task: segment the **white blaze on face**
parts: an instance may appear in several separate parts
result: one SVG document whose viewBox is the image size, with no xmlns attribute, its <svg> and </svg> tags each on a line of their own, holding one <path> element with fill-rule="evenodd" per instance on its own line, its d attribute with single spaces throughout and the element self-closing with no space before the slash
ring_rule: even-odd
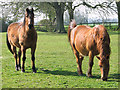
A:
<svg viewBox="0 0 120 90">
<path fill-rule="evenodd" d="M 28 17 L 28 26 L 30 23 L 30 19 Z"/>
</svg>

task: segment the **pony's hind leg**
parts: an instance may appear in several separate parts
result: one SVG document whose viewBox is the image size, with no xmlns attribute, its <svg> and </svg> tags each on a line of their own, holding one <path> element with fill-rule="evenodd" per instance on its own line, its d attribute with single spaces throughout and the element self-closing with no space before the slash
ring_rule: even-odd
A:
<svg viewBox="0 0 120 90">
<path fill-rule="evenodd" d="M 31 48 L 31 57 L 32 63 L 31 61 L 32 65 L 33 73 L 36 73 L 35 64 L 35 48 Z"/>
<path fill-rule="evenodd" d="M 18 69 L 21 69 L 21 49 L 19 49 L 18 54 Z"/>
<path fill-rule="evenodd" d="M 18 69 L 17 58 L 16 47 L 12 45 L 11 44 L 11 49 L 12 49 L 15 60 L 15 63 L 16 71 L 20 70 Z"/>
<path fill-rule="evenodd" d="M 94 63 L 93 62 L 94 56 L 91 50 L 89 53 L 89 67 L 87 75 L 88 77 L 92 77 L 92 67 Z"/>
<path fill-rule="evenodd" d="M 78 71 L 78 75 L 83 75 L 82 68 L 82 62 L 83 58 L 80 54 L 79 56 L 79 52 L 76 50 L 74 50 L 74 53 L 76 57 L 77 67 Z"/>
</svg>

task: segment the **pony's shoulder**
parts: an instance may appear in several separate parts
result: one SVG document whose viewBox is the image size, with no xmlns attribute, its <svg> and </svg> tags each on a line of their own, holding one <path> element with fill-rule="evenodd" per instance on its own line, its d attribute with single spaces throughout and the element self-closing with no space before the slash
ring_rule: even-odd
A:
<svg viewBox="0 0 120 90">
<path fill-rule="evenodd" d="M 101 30 L 99 29 L 105 30 L 105 29 L 104 25 L 97 25 L 92 28 L 94 29 L 98 29 Z"/>
<path fill-rule="evenodd" d="M 22 23 L 16 22 L 15 23 L 11 23 L 8 27 L 8 32 L 10 29 L 14 29 L 15 31 L 15 29 L 20 27 L 21 25 L 22 27 Z"/>
</svg>

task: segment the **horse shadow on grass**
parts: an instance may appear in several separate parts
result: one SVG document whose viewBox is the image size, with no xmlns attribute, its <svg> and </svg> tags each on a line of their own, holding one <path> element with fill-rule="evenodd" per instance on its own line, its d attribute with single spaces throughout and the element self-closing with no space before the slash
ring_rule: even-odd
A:
<svg viewBox="0 0 120 90">
<path fill-rule="evenodd" d="M 78 76 L 77 72 L 73 72 L 65 70 L 64 71 L 62 70 L 57 70 L 49 71 L 51 70 L 46 70 L 42 68 L 41 70 L 45 73 L 48 74 L 58 75 L 69 76 Z"/>
<path fill-rule="evenodd" d="M 108 79 L 109 82 L 115 81 L 116 82 L 120 82 L 120 74 L 116 73 L 115 74 L 111 74 L 110 73 L 109 78 L 113 80 L 110 80 Z"/>
<path fill-rule="evenodd" d="M 46 69 L 40 68 L 41 71 L 42 71 L 46 74 L 58 75 L 69 76 L 79 76 L 77 72 L 78 71 L 74 72 L 73 72 L 65 70 L 53 70 L 53 71 Z M 116 73 L 112 74 L 109 74 L 108 79 L 107 83 L 108 82 L 120 82 L 120 74 Z M 90 78 L 96 79 L 100 79 L 101 77 L 101 75 L 94 75 Z M 80 77 L 87 77 L 86 74 L 84 74 Z M 32 69 L 30 68 L 26 70 L 31 70 L 32 72 Z M 36 72 L 38 73 L 42 73 L 43 72 Z M 38 68 L 35 69 L 38 71 Z M 32 73 L 30 72 L 25 72 L 28 73 Z"/>
<path fill-rule="evenodd" d="M 79 76 L 76 70 L 76 72 L 66 71 L 68 70 L 56 70 L 50 71 L 52 70 L 46 70 L 42 68 L 41 70 L 46 74 L 58 75 L 69 76 Z M 92 78 L 100 79 L 100 75 L 95 76 L 91 77 Z M 86 74 L 82 74 L 84 75 L 81 75 L 81 77 L 87 77 Z M 39 72 L 38 71 L 38 73 L 39 73 Z"/>
<path fill-rule="evenodd" d="M 76 70 L 76 72 L 73 72 L 65 70 L 53 70 L 53 71 L 46 69 L 41 68 L 42 71 L 46 74 L 60 75 L 67 76 L 79 76 Z M 110 74 L 108 77 L 108 82 L 120 82 L 120 74 L 116 73 L 114 74 Z M 100 79 L 101 77 L 101 75 L 94 75 L 90 78 L 96 79 Z M 87 77 L 86 74 L 84 74 L 80 77 Z"/>
</svg>

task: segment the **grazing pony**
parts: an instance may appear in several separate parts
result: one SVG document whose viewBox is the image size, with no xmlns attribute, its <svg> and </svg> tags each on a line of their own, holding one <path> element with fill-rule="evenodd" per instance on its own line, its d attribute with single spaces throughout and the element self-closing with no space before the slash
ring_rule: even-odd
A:
<svg viewBox="0 0 120 90">
<path fill-rule="evenodd" d="M 35 64 L 35 53 L 37 38 L 37 34 L 34 27 L 34 14 L 33 10 L 34 12 L 33 7 L 31 10 L 27 8 L 25 12 L 25 16 L 24 21 L 23 23 L 13 23 L 8 26 L 7 33 L 7 44 L 8 48 L 13 55 L 14 55 L 16 68 L 17 72 L 20 68 L 22 72 L 25 72 L 25 65 L 26 53 L 26 49 L 31 48 L 31 52 L 32 66 L 33 72 L 36 73 Z M 20 48 L 19 49 L 18 56 L 18 61 L 17 58 L 17 54 L 16 47 Z M 22 55 L 22 70 L 21 67 L 21 61 L 20 63 L 21 53 Z"/>
<path fill-rule="evenodd" d="M 94 56 L 96 56 L 99 60 L 99 64 L 101 72 L 101 78 L 103 81 L 107 81 L 109 70 L 109 64 L 110 50 L 111 52 L 110 47 L 110 42 L 109 33 L 108 35 L 107 31 L 103 25 L 98 25 L 92 28 L 88 26 L 84 25 L 78 25 L 77 27 L 75 20 L 72 20 L 72 21 L 69 26 L 68 29 L 68 38 L 71 46 L 73 50 L 75 57 L 76 55 L 76 60 L 78 67 L 78 74 L 81 75 L 83 74 L 82 69 L 82 61 L 84 57 L 85 56 L 89 56 L 89 68 L 87 74 L 88 77 L 92 77 L 92 69 Z M 100 55 L 99 57 L 95 55 Z"/>
</svg>

